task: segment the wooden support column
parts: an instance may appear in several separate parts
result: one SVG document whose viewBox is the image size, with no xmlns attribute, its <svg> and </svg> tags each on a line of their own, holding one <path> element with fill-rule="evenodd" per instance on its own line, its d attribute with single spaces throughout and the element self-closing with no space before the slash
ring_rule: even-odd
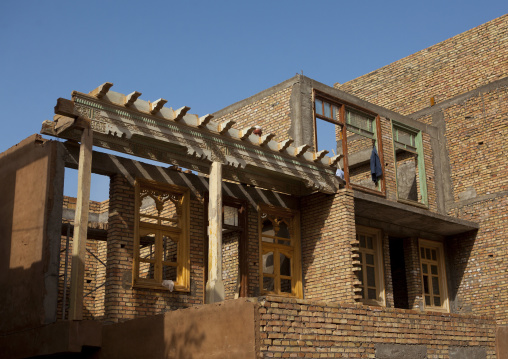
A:
<svg viewBox="0 0 508 359">
<path fill-rule="evenodd" d="M 209 197 L 208 220 L 208 236 L 209 240 L 208 261 L 208 280 L 206 284 L 206 303 L 214 303 L 223 301 L 225 296 L 224 287 L 222 279 L 222 164 L 219 162 L 212 162 L 209 180 Z"/>
<path fill-rule="evenodd" d="M 93 131 L 89 125 L 83 129 L 81 140 L 78 169 L 78 186 L 76 207 L 74 225 L 74 233 L 72 249 L 72 259 L 71 280 L 70 297 L 69 320 L 83 320 L 83 293 L 87 232 L 89 208 L 89 204 L 91 177 L 92 145 L 93 143 Z"/>
</svg>

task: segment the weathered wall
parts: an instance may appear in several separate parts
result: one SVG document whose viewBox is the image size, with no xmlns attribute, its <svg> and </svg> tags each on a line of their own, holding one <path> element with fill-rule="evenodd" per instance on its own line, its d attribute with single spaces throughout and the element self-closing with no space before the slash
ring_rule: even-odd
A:
<svg viewBox="0 0 508 359">
<path fill-rule="evenodd" d="M 60 235 L 60 228 L 55 228 L 55 222 L 49 219 L 56 218 L 58 226 L 61 215 L 63 184 L 63 163 L 58 161 L 58 142 L 44 141 L 37 135 L 33 135 L 0 155 L 0 293 L 0 332 L 6 334 L 56 321 L 58 281 L 58 254 Z"/>
<path fill-rule="evenodd" d="M 477 234 L 468 234 L 449 241 L 447 248 L 449 264 L 448 270 L 453 272 L 451 288 L 452 309 L 462 313 L 478 313 L 495 315 L 498 324 L 504 325 L 508 323 L 508 307 L 504 300 L 508 295 L 508 286 L 505 281 L 508 264 L 508 253 L 506 249 L 506 238 L 508 231 L 508 159 L 508 40 L 508 14 L 498 18 L 366 75 L 336 87 L 366 100 L 410 116 L 417 121 L 435 126 L 437 130 L 436 136 L 428 141 L 434 151 L 432 155 L 432 166 L 426 166 L 428 183 L 435 182 L 435 200 L 437 207 L 442 213 L 478 222 L 481 227 Z M 429 199 L 432 209 L 433 193 L 429 187 Z M 430 106 L 430 97 L 435 97 L 436 105 Z M 434 176 L 428 171 L 435 166 Z"/>
<path fill-rule="evenodd" d="M 117 324 L 108 325 L 103 327 L 103 346 L 100 354 L 100 358 L 108 359 L 113 358 L 191 358 L 195 359 L 204 358 L 253 358 L 258 358 L 259 316 L 256 304 L 241 299 L 233 301 L 228 301 L 218 304 L 195 307 Z"/>
<path fill-rule="evenodd" d="M 376 307 L 357 304 L 337 304 L 275 297 L 271 296 L 259 301 L 261 346 L 261 353 L 266 357 L 278 356 L 287 357 L 291 355 L 305 358 L 324 357 L 334 358 L 338 357 L 355 358 L 388 358 L 392 359 L 407 358 L 448 358 L 458 351 L 471 354 L 473 359 L 496 358 L 495 351 L 496 328 L 494 320 L 489 317 L 438 313 Z M 481 353 L 487 353 L 482 358 Z"/>
<path fill-rule="evenodd" d="M 508 15 L 505 15 L 402 59 L 384 67 L 335 87 L 371 102 L 406 115 L 417 111 L 430 105 L 430 98 L 434 96 L 438 103 L 481 86 L 503 78 L 507 76 L 508 22 Z"/>
</svg>

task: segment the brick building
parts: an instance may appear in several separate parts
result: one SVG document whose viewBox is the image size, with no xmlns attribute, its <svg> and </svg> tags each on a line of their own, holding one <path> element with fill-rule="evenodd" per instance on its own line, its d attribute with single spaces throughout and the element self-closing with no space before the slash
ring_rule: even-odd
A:
<svg viewBox="0 0 508 359">
<path fill-rule="evenodd" d="M 194 358 L 319 357 L 368 358 L 507 358 L 508 331 L 507 279 L 508 187 L 508 117 L 508 15 L 503 16 L 352 81 L 331 87 L 299 75 L 208 116 L 192 115 L 187 107 L 176 110 L 165 106 L 166 100 L 142 101 L 138 92 L 125 95 L 111 91 L 109 82 L 88 93 L 73 92 L 71 100 L 58 99 L 53 121 L 44 122 L 41 133 L 68 141 L 47 140 L 35 134 L 0 155 L 2 266 L 0 348 L 6 357 Z M 91 172 L 110 176 L 110 200 L 100 203 L 88 201 Z M 64 167 L 79 169 L 78 199 L 63 197 Z M 137 156 L 140 161 L 92 150 L 93 146 Z M 145 157 L 168 165 L 159 166 L 142 163 Z"/>
</svg>

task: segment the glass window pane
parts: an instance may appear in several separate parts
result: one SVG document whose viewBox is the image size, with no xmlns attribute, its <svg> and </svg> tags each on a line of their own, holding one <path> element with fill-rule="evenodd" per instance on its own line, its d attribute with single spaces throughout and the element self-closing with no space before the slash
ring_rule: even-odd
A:
<svg viewBox="0 0 508 359">
<path fill-rule="evenodd" d="M 281 279 L 281 292 L 286 293 L 291 293 L 292 291 L 291 284 L 291 280 L 289 279 Z"/>
<path fill-rule="evenodd" d="M 355 272 L 356 274 L 357 279 L 361 282 L 362 282 L 362 286 L 363 284 L 363 272 L 364 271 L 360 270 Z"/>
<path fill-rule="evenodd" d="M 175 282 L 176 282 L 177 276 L 177 267 L 175 266 L 171 266 L 163 265 L 162 279 L 165 280 L 171 280 Z"/>
<path fill-rule="evenodd" d="M 363 253 L 361 252 L 360 251 L 358 259 L 360 263 L 363 263 Z"/>
<path fill-rule="evenodd" d="M 440 297 L 434 297 L 434 305 L 439 307 L 441 306 L 441 302 Z"/>
<path fill-rule="evenodd" d="M 421 248 L 420 249 L 421 254 L 420 252 L 421 255 L 421 258 L 425 259 L 425 251 L 423 247 Z"/>
<path fill-rule="evenodd" d="M 263 261 L 263 273 L 272 274 L 274 273 L 274 261 L 273 252 L 268 252 L 268 253 L 262 255 Z"/>
<path fill-rule="evenodd" d="M 332 104 L 333 118 L 338 121 L 339 121 L 339 111 L 337 106 L 333 105 Z"/>
<path fill-rule="evenodd" d="M 333 155 L 333 153 L 337 154 L 337 144 L 336 129 L 336 125 L 330 122 L 320 119 L 316 119 L 317 144 L 318 151 L 325 150 L 329 151 L 330 154 Z"/>
<path fill-rule="evenodd" d="M 430 249 L 428 248 L 424 249 L 426 250 L 426 258 L 429 259 L 431 258 L 430 251 Z"/>
<path fill-rule="evenodd" d="M 436 257 L 436 250 L 432 250 L 432 260 L 435 260 L 433 261 L 437 260 Z"/>
<path fill-rule="evenodd" d="M 377 299 L 376 290 L 374 289 L 369 288 L 368 291 L 368 299 L 378 300 Z"/>
<path fill-rule="evenodd" d="M 431 265 L 431 274 L 436 275 L 438 275 L 438 267 L 435 265 Z"/>
<path fill-rule="evenodd" d="M 373 241 L 372 237 L 366 237 L 367 241 L 367 248 L 369 249 L 373 249 Z"/>
<path fill-rule="evenodd" d="M 227 225 L 238 226 L 238 208 L 228 206 L 224 206 L 223 223 Z"/>
<path fill-rule="evenodd" d="M 429 276 L 424 275 L 423 277 L 424 293 L 426 294 L 430 294 L 429 288 L 428 277 Z"/>
<path fill-rule="evenodd" d="M 263 277 L 263 290 L 268 291 L 274 292 L 274 278 L 268 277 Z"/>
<path fill-rule="evenodd" d="M 291 262 L 290 258 L 283 254 L 284 253 L 279 253 L 280 259 L 280 275 L 289 276 L 291 276 Z"/>
<path fill-rule="evenodd" d="M 374 265 L 374 255 L 370 254 L 366 254 L 366 263 L 372 265 Z"/>
<path fill-rule="evenodd" d="M 360 248 L 366 248 L 366 245 L 365 236 L 361 235 L 360 234 L 359 239 L 360 245 L 359 243 Z"/>
<path fill-rule="evenodd" d="M 318 99 L 316 99 L 315 102 L 315 109 L 317 114 L 322 115 L 323 115 L 322 107 L 323 105 L 322 101 Z"/>
<path fill-rule="evenodd" d="M 324 116 L 330 118 L 332 118 L 331 111 L 331 104 L 327 102 L 324 102 Z"/>
<path fill-rule="evenodd" d="M 429 306 L 431 305 L 431 303 L 430 296 L 425 296 L 425 304 Z"/>
<path fill-rule="evenodd" d="M 155 233 L 148 233 L 148 234 L 140 236 L 140 245 L 139 250 L 140 258 L 143 259 L 154 259 L 155 257 Z"/>
<path fill-rule="evenodd" d="M 274 239 L 272 238 L 266 237 L 262 237 L 262 241 L 265 242 L 270 243 L 274 243 Z"/>
<path fill-rule="evenodd" d="M 375 271 L 374 267 L 369 266 L 368 265 L 366 269 L 367 271 L 367 285 L 373 287 L 377 286 L 376 285 L 375 275 Z"/>
<path fill-rule="evenodd" d="M 432 277 L 432 284 L 433 294 L 435 295 L 439 295 L 440 293 L 439 282 L 439 278 L 437 277 Z"/>
<path fill-rule="evenodd" d="M 364 288 L 362 287 L 360 292 L 358 293 L 360 294 L 362 299 L 365 299 L 365 295 Z"/>
<path fill-rule="evenodd" d="M 154 279 L 154 264 L 152 263 L 140 262 L 139 265 L 139 269 L 138 278 L 145 279 Z"/>
<path fill-rule="evenodd" d="M 166 262 L 172 262 L 176 263 L 177 261 L 177 254 L 178 246 L 177 242 L 178 241 L 171 237 L 175 236 L 173 235 L 163 235 L 162 239 L 163 241 L 163 255 L 162 260 Z"/>
<path fill-rule="evenodd" d="M 286 222 L 285 221 L 281 221 L 279 225 L 279 230 L 276 234 L 277 237 L 286 238 L 290 239 L 290 234 L 288 226 Z"/>
<path fill-rule="evenodd" d="M 427 264 L 422 264 L 422 270 L 424 274 L 428 274 L 428 269 Z"/>
<path fill-rule="evenodd" d="M 275 235 L 274 231 L 273 224 L 269 219 L 265 219 L 263 222 L 262 227 L 262 234 L 265 235 L 273 236 Z"/>
</svg>

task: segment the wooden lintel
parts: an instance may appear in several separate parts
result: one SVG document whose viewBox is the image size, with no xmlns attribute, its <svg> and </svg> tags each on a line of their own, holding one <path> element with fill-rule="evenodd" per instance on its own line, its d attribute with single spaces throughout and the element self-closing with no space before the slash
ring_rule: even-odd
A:
<svg viewBox="0 0 508 359">
<path fill-rule="evenodd" d="M 310 145 L 306 144 L 300 146 L 295 149 L 295 156 L 298 157 L 302 156 L 310 147 Z"/>
<path fill-rule="evenodd" d="M 279 143 L 279 152 L 282 152 L 288 148 L 288 147 L 295 141 L 291 139 L 287 139 Z"/>
<path fill-rule="evenodd" d="M 275 134 L 271 133 L 264 135 L 259 138 L 259 145 L 262 146 L 263 146 L 269 143 L 275 136 Z"/>
<path fill-rule="evenodd" d="M 206 127 L 207 124 L 212 120 L 214 116 L 210 114 L 207 114 L 199 118 L 198 121 L 198 127 L 201 128 Z"/>
<path fill-rule="evenodd" d="M 151 108 L 150 112 L 151 114 L 155 114 L 159 112 L 162 108 L 168 101 L 164 99 L 161 98 L 151 103 Z"/>
<path fill-rule="evenodd" d="M 315 152 L 314 158 L 314 162 L 317 162 L 321 160 L 325 155 L 329 153 L 330 152 L 326 150 L 322 150 L 318 152 Z"/>
<path fill-rule="evenodd" d="M 105 96 L 109 90 L 113 85 L 113 83 L 107 82 L 103 84 L 96 89 L 92 91 L 92 94 L 96 96 L 95 97 L 99 99 Z"/>
<path fill-rule="evenodd" d="M 175 118 L 174 116 L 174 121 L 178 121 L 181 120 L 190 109 L 190 107 L 184 106 L 175 111 L 174 112 Z"/>
<path fill-rule="evenodd" d="M 330 158 L 329 165 L 333 167 L 334 166 L 343 158 L 343 155 L 341 154 L 337 155 L 336 155 Z"/>
<path fill-rule="evenodd" d="M 218 126 L 218 132 L 221 134 L 223 134 L 227 132 L 236 122 L 232 120 L 222 121 Z"/>
<path fill-rule="evenodd" d="M 126 96 L 124 105 L 127 107 L 131 106 L 141 95 L 141 93 L 136 91 L 134 91 Z"/>
<path fill-rule="evenodd" d="M 253 126 L 249 127 L 247 127 L 239 131 L 239 138 L 242 140 L 244 140 L 248 138 L 252 133 L 255 129 L 255 127 Z"/>
</svg>

